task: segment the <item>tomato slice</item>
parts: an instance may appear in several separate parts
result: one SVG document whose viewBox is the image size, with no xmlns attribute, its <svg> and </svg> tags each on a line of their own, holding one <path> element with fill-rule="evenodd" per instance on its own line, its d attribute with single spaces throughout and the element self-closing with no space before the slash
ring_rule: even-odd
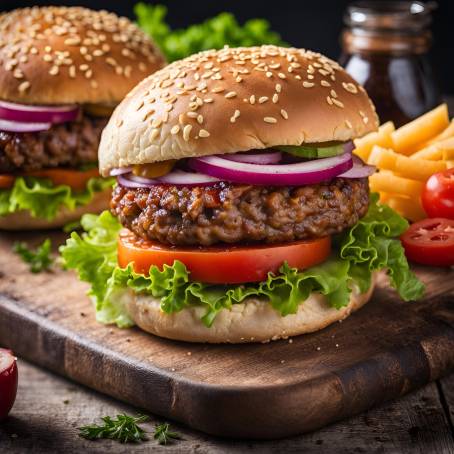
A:
<svg viewBox="0 0 454 454">
<path fill-rule="evenodd" d="M 228 284 L 254 282 L 266 280 L 268 272 L 277 273 L 281 265 L 287 260 L 289 266 L 304 269 L 322 262 L 329 256 L 331 244 L 330 237 L 325 237 L 310 241 L 300 241 L 287 244 L 251 246 L 217 246 L 200 248 L 196 247 L 186 247 L 182 248 L 164 245 L 156 242 L 141 239 L 127 229 L 123 229 L 119 234 L 118 247 L 118 262 L 121 267 L 126 267 L 129 263 L 133 263 L 134 271 L 143 274 L 147 274 L 151 265 L 155 265 L 161 270 L 164 264 L 172 265 L 176 259 L 185 264 L 190 273 L 191 280 L 207 283 L 218 284 Z"/>
<path fill-rule="evenodd" d="M 442 217 L 452 219 L 454 219 L 454 168 L 433 175 L 427 180 L 421 196 L 422 203 L 425 211 L 429 217 Z"/>
<path fill-rule="evenodd" d="M 8 189 L 12 187 L 14 183 L 15 177 L 11 175 L 0 175 L 0 189 Z"/>
<path fill-rule="evenodd" d="M 404 247 L 407 258 L 412 261 L 423 264 L 438 266 L 450 266 L 454 265 L 454 220 L 442 218 L 429 218 L 412 224 L 406 232 L 401 236 L 401 240 Z"/>
<path fill-rule="evenodd" d="M 54 185 L 67 185 L 77 191 L 81 191 L 85 189 L 88 181 L 91 178 L 99 176 L 99 172 L 97 168 L 94 168 L 84 171 L 72 169 L 54 168 L 56 169 L 45 169 L 33 171 L 29 171 L 15 175 L 0 175 L 0 188 L 6 189 L 12 187 L 16 176 L 30 176 L 44 178 L 51 180 Z"/>
</svg>

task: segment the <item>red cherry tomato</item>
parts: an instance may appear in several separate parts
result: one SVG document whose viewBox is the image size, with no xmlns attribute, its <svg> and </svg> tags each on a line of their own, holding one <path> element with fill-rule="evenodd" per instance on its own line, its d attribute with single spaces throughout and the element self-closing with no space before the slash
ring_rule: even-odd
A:
<svg viewBox="0 0 454 454">
<path fill-rule="evenodd" d="M 18 375 L 16 359 L 10 350 L 0 349 L 0 421 L 6 418 L 14 403 L 16 397 L 18 380 Z"/>
<path fill-rule="evenodd" d="M 412 224 L 406 232 L 400 237 L 408 259 L 417 263 L 438 266 L 450 266 L 454 265 L 454 220 L 442 218 L 429 218 Z"/>
<path fill-rule="evenodd" d="M 454 219 L 454 168 L 433 175 L 427 180 L 421 196 L 423 206 L 425 211 L 429 217 L 442 217 L 450 219 Z"/>
</svg>

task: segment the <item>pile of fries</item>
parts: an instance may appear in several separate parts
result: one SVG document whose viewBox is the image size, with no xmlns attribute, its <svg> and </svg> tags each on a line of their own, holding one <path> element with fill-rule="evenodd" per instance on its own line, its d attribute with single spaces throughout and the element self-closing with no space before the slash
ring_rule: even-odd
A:
<svg viewBox="0 0 454 454">
<path fill-rule="evenodd" d="M 396 130 L 392 122 L 384 123 L 377 132 L 371 133 L 354 141 L 355 147 L 354 153 L 358 155 L 362 160 L 377 167 L 377 172 L 369 178 L 371 191 L 380 193 L 380 201 L 389 205 L 403 216 L 412 221 L 417 221 L 427 217 L 422 207 L 420 197 L 425 183 L 432 174 L 454 167 L 454 118 L 450 123 L 446 104 L 443 104 Z"/>
</svg>

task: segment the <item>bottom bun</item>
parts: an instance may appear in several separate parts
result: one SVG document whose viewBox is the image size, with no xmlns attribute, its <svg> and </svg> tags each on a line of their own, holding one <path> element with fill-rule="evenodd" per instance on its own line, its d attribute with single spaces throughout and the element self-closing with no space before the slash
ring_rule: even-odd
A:
<svg viewBox="0 0 454 454">
<path fill-rule="evenodd" d="M 63 207 L 59 210 L 55 218 L 48 220 L 41 218 L 33 217 L 28 210 L 23 210 L 9 214 L 5 216 L 0 216 L 0 230 L 27 230 L 46 229 L 59 228 L 68 223 L 79 220 L 82 215 L 88 213 L 99 213 L 109 207 L 111 194 L 111 190 L 108 189 L 103 191 L 95 193 L 92 199 L 88 204 L 79 206 L 73 210 Z"/>
<path fill-rule="evenodd" d="M 166 338 L 191 342 L 228 343 L 265 342 L 317 331 L 335 322 L 346 318 L 353 312 L 368 302 L 373 292 L 376 276 L 374 274 L 372 285 L 368 292 L 362 294 L 355 288 L 351 293 L 349 304 L 338 310 L 330 306 L 324 296 L 318 293 L 314 293 L 299 306 L 296 314 L 282 316 L 267 302 L 254 298 L 249 298 L 243 303 L 233 305 L 231 310 L 224 309 L 219 312 L 212 326 L 208 329 L 200 320 L 204 313 L 204 309 L 198 306 L 190 307 L 172 314 L 166 314 L 160 310 L 160 300 L 149 296 L 134 294 L 127 303 L 129 314 L 139 327 L 148 332 Z"/>
</svg>

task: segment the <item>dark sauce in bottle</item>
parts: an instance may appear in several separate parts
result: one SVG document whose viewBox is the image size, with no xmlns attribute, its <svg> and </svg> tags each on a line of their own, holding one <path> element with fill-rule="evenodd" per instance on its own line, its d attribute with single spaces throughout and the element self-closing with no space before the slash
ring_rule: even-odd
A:
<svg viewBox="0 0 454 454">
<path fill-rule="evenodd" d="M 340 58 L 340 64 L 365 88 L 375 105 L 381 122 L 392 120 L 398 127 L 419 116 L 439 104 L 441 99 L 434 76 L 428 53 L 432 38 L 430 30 L 431 12 L 434 8 L 433 3 L 426 4 L 416 1 L 360 1 L 350 4 L 344 17 L 346 27 L 342 34 L 342 44 L 343 52 Z"/>
</svg>

